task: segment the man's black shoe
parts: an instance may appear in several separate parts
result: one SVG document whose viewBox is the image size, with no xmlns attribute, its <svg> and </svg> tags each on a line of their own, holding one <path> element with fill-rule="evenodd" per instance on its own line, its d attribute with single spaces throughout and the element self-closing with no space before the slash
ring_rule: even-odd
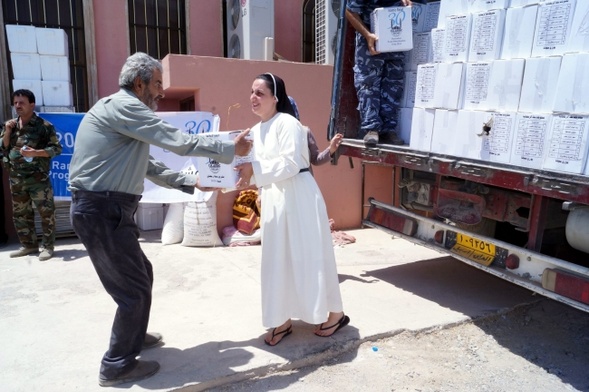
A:
<svg viewBox="0 0 589 392">
<path fill-rule="evenodd" d="M 153 333 L 146 333 L 146 335 L 142 346 L 142 350 L 150 349 L 156 347 L 163 345 L 163 336 L 160 334 L 156 332 L 151 332 Z"/>
<path fill-rule="evenodd" d="M 365 146 L 370 147 L 375 147 L 379 141 L 379 135 L 377 131 L 368 131 L 364 137 L 363 140 L 365 144 Z"/>
<path fill-rule="evenodd" d="M 405 144 L 403 140 L 398 136 L 396 132 L 388 132 L 388 133 L 381 135 L 380 136 L 379 140 L 379 144 L 401 145 Z"/>
<path fill-rule="evenodd" d="M 159 363 L 155 361 L 145 361 L 139 360 L 136 366 L 131 370 L 117 377 L 110 379 L 103 378 L 102 376 L 99 376 L 99 385 L 103 387 L 109 387 L 125 383 L 134 382 L 142 380 L 150 377 L 157 373 L 160 367 Z"/>
</svg>

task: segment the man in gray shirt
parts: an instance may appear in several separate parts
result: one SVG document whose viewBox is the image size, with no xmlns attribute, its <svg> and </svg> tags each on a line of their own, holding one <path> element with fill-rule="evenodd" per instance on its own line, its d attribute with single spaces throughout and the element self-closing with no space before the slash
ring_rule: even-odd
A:
<svg viewBox="0 0 589 392">
<path fill-rule="evenodd" d="M 164 96 L 162 84 L 162 66 L 158 61 L 144 53 L 136 53 L 127 59 L 119 77 L 120 90 L 96 103 L 84 117 L 78 129 L 69 174 L 69 185 L 72 195 L 70 216 L 74 230 L 86 248 L 104 288 L 118 305 L 111 332 L 110 345 L 101 362 L 99 381 L 101 387 L 136 381 L 152 376 L 160 369 L 157 362 L 136 359 L 142 349 L 154 347 L 162 344 L 162 335 L 155 333 L 147 333 L 151 302 L 153 278 L 152 265 L 143 252 L 138 241 L 139 232 L 133 217 L 141 197 L 145 177 L 161 186 L 193 191 L 195 187 L 200 188 L 197 175 L 183 174 L 172 170 L 149 155 L 149 145 L 153 144 L 182 156 L 202 156 L 211 158 L 221 163 L 231 163 L 235 155 L 247 155 L 252 143 L 244 138 L 248 131 L 243 132 L 232 141 L 214 141 L 199 135 L 189 135 L 161 120 L 154 112 L 157 108 L 157 102 Z"/>
</svg>

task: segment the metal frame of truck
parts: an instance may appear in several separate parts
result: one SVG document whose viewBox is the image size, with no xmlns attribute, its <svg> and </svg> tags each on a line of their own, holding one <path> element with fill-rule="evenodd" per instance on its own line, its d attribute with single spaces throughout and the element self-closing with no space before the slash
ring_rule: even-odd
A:
<svg viewBox="0 0 589 392">
<path fill-rule="evenodd" d="M 364 163 L 391 166 L 394 171 L 395 196 L 392 206 L 369 198 L 369 210 L 363 221 L 364 225 L 384 230 L 394 235 L 450 255 L 470 265 L 543 295 L 589 313 L 589 255 L 574 249 L 562 242 L 566 218 L 571 209 L 589 205 L 589 177 L 565 174 L 414 150 L 406 146 L 378 145 L 374 148 L 366 148 L 362 140 L 356 140 L 358 129 L 357 97 L 353 82 L 354 44 L 354 30 L 345 19 L 345 0 L 341 4 L 332 92 L 332 108 L 328 130 L 328 139 L 338 132 L 345 135 L 334 161 L 343 156 L 358 158 Z M 499 238 L 497 224 L 506 229 L 508 238 Z M 519 243 L 510 237 L 520 237 Z M 550 250 L 548 237 L 552 237 Z"/>
</svg>

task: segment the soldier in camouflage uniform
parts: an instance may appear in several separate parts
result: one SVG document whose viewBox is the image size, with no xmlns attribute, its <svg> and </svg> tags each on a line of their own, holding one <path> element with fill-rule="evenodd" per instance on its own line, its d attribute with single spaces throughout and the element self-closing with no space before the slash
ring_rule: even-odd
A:
<svg viewBox="0 0 589 392">
<path fill-rule="evenodd" d="M 34 111 L 35 103 L 35 96 L 30 90 L 17 90 L 12 95 L 13 105 L 19 117 L 6 122 L 1 133 L 4 167 L 8 169 L 13 205 L 13 214 L 15 227 L 22 247 L 17 251 L 11 253 L 9 257 L 19 257 L 39 252 L 37 237 L 35 227 L 33 204 L 41 217 L 41 223 L 43 231 L 42 249 L 38 259 L 43 261 L 51 258 L 54 250 L 55 236 L 55 207 L 52 187 L 49 175 L 51 158 L 60 154 L 62 148 L 52 124 L 37 116 Z"/>
<path fill-rule="evenodd" d="M 355 50 L 354 82 L 359 102 L 358 107 L 360 118 L 360 129 L 357 137 L 362 138 L 366 145 L 372 147 L 379 143 L 400 145 L 405 144 L 396 133 L 398 120 L 400 103 L 403 94 L 405 75 L 404 66 L 405 52 L 396 52 L 380 53 L 375 50 L 376 35 L 370 32 L 370 15 L 375 8 L 404 5 L 411 6 L 411 0 L 351 0 L 347 3 L 346 18 L 356 30 Z"/>
</svg>

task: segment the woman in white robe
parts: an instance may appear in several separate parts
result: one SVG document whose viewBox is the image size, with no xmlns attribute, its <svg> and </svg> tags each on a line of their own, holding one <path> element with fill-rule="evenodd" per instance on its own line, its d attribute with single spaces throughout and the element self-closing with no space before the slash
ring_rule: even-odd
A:
<svg viewBox="0 0 589 392">
<path fill-rule="evenodd" d="M 292 319 L 296 318 L 311 324 L 316 324 L 315 335 L 328 337 L 349 323 L 349 318 L 344 314 L 326 206 L 320 190 L 309 170 L 309 151 L 306 132 L 300 122 L 296 119 L 283 82 L 278 76 L 267 73 L 257 76 L 253 83 L 250 99 L 253 111 L 262 120 L 249 131 L 254 141 L 254 161 L 237 166 L 240 178 L 237 184 L 238 190 L 255 184 L 260 190 L 262 206 L 261 211 L 262 258 L 261 273 L 263 326 L 271 329 L 263 340 L 273 347 L 292 332 Z"/>
</svg>

